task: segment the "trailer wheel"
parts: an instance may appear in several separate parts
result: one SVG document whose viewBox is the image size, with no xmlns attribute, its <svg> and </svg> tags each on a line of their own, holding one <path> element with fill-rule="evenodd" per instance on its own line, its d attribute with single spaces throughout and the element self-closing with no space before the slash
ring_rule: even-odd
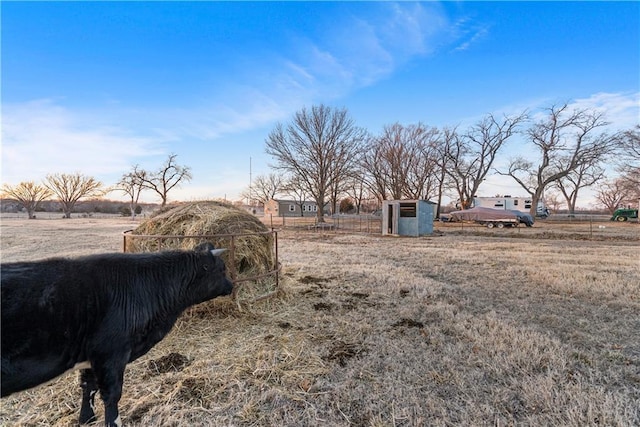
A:
<svg viewBox="0 0 640 427">
<path fill-rule="evenodd" d="M 502 223 L 497 223 L 497 228 L 501 229 L 504 228 L 504 224 Z"/>
<path fill-rule="evenodd" d="M 490 222 L 488 223 L 487 224 L 487 228 L 492 229 L 494 227 L 494 223 Z"/>
</svg>

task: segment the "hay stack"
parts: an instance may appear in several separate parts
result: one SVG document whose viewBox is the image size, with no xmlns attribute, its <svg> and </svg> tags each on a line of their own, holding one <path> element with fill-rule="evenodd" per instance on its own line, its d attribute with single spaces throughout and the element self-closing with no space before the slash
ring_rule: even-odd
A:
<svg viewBox="0 0 640 427">
<path fill-rule="evenodd" d="M 161 212 L 140 224 L 127 239 L 127 252 L 142 252 L 172 249 L 191 249 L 203 241 L 208 241 L 218 248 L 230 249 L 222 255 L 229 270 L 234 266 L 237 279 L 263 274 L 274 268 L 274 242 L 271 234 L 250 234 L 270 231 L 261 221 L 251 214 L 226 202 L 214 201 L 200 201 L 180 205 L 167 211 Z M 202 236 L 192 238 L 166 237 L 161 239 L 137 237 L 141 235 L 166 236 Z M 232 238 L 218 235 L 236 235 L 233 239 L 233 260 L 230 260 Z"/>
</svg>

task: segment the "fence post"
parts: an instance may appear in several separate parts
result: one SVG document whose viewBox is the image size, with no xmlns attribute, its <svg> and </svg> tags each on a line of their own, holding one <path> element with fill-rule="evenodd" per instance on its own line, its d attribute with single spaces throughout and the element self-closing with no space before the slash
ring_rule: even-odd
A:
<svg viewBox="0 0 640 427">
<path fill-rule="evenodd" d="M 278 272 L 279 266 L 278 245 L 278 236 L 277 232 L 274 231 L 275 252 L 275 262 L 274 268 L 276 271 L 276 289 L 280 288 L 279 287 L 279 270 Z"/>
</svg>

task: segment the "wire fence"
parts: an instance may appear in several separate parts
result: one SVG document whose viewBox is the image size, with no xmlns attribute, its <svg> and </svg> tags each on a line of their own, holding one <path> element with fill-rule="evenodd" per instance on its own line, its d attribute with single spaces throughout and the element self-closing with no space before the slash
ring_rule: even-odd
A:
<svg viewBox="0 0 640 427">
<path fill-rule="evenodd" d="M 89 212 L 81 213 L 74 213 L 71 214 L 71 219 L 78 218 L 111 219 L 116 218 L 131 218 L 131 216 L 124 216 L 120 214 L 100 213 Z M 45 219 L 49 220 L 60 219 L 66 219 L 62 212 L 35 212 L 35 219 Z M 29 219 L 27 212 L 3 212 L 0 216 L 1 219 Z M 142 215 L 137 215 L 135 219 L 141 219 L 147 217 Z"/>
<path fill-rule="evenodd" d="M 263 223 L 272 229 L 292 229 L 322 232 L 370 233 L 376 234 L 380 234 L 382 229 L 382 220 L 380 216 L 376 215 L 342 215 L 324 216 L 324 222 L 319 222 L 317 217 L 298 217 L 276 216 L 269 215 L 261 218 Z"/>
</svg>

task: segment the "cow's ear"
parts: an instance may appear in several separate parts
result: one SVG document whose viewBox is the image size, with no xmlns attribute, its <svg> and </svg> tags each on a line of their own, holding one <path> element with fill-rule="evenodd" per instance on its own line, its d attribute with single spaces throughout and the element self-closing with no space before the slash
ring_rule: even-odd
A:
<svg viewBox="0 0 640 427">
<path fill-rule="evenodd" d="M 206 252 L 215 249 L 214 245 L 212 243 L 208 242 L 203 242 L 194 247 L 193 251 L 194 250 L 196 252 Z"/>
<path fill-rule="evenodd" d="M 224 248 L 220 248 L 222 249 L 211 249 L 210 251 L 213 256 L 219 256 L 228 249 Z"/>
</svg>

